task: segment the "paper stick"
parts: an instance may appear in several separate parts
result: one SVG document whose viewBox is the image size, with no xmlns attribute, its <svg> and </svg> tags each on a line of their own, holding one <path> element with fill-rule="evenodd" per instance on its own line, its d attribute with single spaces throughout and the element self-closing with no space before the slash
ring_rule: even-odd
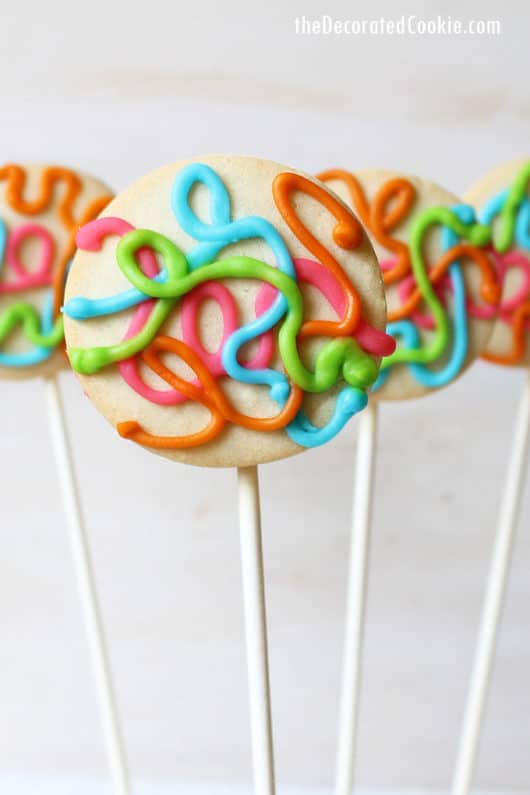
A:
<svg viewBox="0 0 530 795">
<path fill-rule="evenodd" d="M 64 409 L 57 377 L 52 377 L 46 380 L 46 392 L 51 433 L 59 481 L 70 540 L 78 590 L 99 702 L 102 724 L 112 779 L 114 795 L 130 795 L 128 770 L 114 692 L 110 665 L 96 589 L 94 574 L 82 512 L 79 491 L 74 472 L 72 454 L 66 424 Z"/>
<path fill-rule="evenodd" d="M 348 579 L 342 686 L 340 704 L 335 791 L 337 795 L 351 795 L 354 784 L 362 671 L 365 616 L 374 485 L 378 411 L 376 402 L 370 402 L 360 416 L 353 502 L 353 518 Z"/>
<path fill-rule="evenodd" d="M 499 628 L 507 585 L 527 465 L 530 431 L 530 372 L 526 378 L 516 421 L 514 437 L 492 555 L 471 677 L 460 740 L 452 790 L 453 795 L 467 795 L 473 778 L 489 686 L 496 650 Z"/>
<path fill-rule="evenodd" d="M 241 547 L 242 581 L 246 637 L 251 735 L 255 795 L 275 795 L 275 781 L 268 654 L 266 615 L 258 472 L 256 466 L 238 469 L 239 515 Z"/>
</svg>

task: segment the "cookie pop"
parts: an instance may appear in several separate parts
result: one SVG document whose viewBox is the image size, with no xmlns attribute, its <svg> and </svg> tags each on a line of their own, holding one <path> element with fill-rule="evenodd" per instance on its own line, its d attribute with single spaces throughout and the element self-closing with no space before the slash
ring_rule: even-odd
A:
<svg viewBox="0 0 530 795">
<path fill-rule="evenodd" d="M 507 469 L 506 481 L 496 532 L 464 717 L 453 784 L 453 795 L 467 795 L 470 789 L 475 768 L 479 739 L 494 659 L 503 604 L 506 591 L 527 466 L 530 431 L 530 305 L 530 161 L 525 159 L 500 166 L 481 179 L 467 193 L 464 199 L 476 207 L 478 219 L 492 228 L 490 255 L 497 268 L 502 284 L 502 294 L 498 318 L 483 357 L 491 363 L 525 369 L 525 381 L 515 425 L 513 446 Z"/>
<path fill-rule="evenodd" d="M 25 379 L 40 377 L 45 378 L 52 437 L 67 522 L 71 538 L 74 565 L 93 663 L 116 794 L 127 795 L 127 776 L 103 631 L 88 546 L 72 464 L 72 458 L 60 392 L 56 374 L 69 365 L 64 350 L 62 307 L 66 273 L 75 251 L 75 235 L 79 226 L 95 218 L 112 197 L 104 184 L 93 177 L 58 166 L 7 164 L 0 169 L 0 379 Z"/>
<path fill-rule="evenodd" d="M 314 179 L 269 161 L 237 156 L 210 156 L 169 165 L 143 178 L 117 197 L 96 220 L 77 233 L 78 250 L 68 277 L 64 311 L 68 356 L 88 396 L 122 437 L 173 460 L 197 466 L 238 467 L 240 522 L 255 784 L 256 793 L 274 793 L 274 779 L 257 464 L 286 457 L 331 440 L 367 402 L 367 390 L 376 379 L 381 357 L 392 352 L 394 341 L 385 334 L 386 308 L 379 268 L 372 248 L 358 221 L 340 200 Z"/>
<path fill-rule="evenodd" d="M 366 581 L 374 479 L 378 402 L 388 400 L 406 400 L 422 396 L 448 385 L 461 375 L 484 350 L 493 327 L 500 291 L 495 269 L 484 249 L 490 238 L 489 228 L 477 224 L 472 207 L 462 204 L 455 196 L 432 182 L 394 172 L 379 170 L 364 171 L 354 175 L 347 171 L 331 170 L 318 176 L 353 208 L 365 225 L 380 261 L 388 304 L 388 331 L 398 341 L 395 353 L 383 360 L 381 372 L 359 427 L 357 466 L 347 615 L 343 688 L 339 728 L 336 785 L 336 795 L 350 795 L 353 784 L 361 669 Z"/>
</svg>

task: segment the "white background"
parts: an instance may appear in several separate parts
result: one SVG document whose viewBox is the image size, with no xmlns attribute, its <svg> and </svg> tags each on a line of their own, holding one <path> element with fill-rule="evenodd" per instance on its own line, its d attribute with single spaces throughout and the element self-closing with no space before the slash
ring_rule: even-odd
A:
<svg viewBox="0 0 530 795">
<path fill-rule="evenodd" d="M 499 162 L 528 154 L 530 99 L 528 92 L 528 6 L 521 2 L 443 3 L 443 13 L 462 18 L 501 18 L 501 37 L 295 37 L 294 16 L 328 13 L 337 17 L 436 16 L 442 3 L 268 2 L 184 2 L 97 0 L 84 4 L 20 1 L 2 5 L 0 67 L 2 160 L 56 161 L 93 172 L 118 190 L 147 170 L 178 158 L 217 150 L 264 155 L 313 172 L 329 166 L 397 168 L 433 178 L 458 193 Z M 197 470 L 173 465 L 119 440 L 83 397 L 71 374 L 62 376 L 134 776 L 176 792 L 241 793 L 251 782 L 234 472 Z M 368 789 L 444 789 L 449 785 L 514 412 L 524 374 L 479 365 L 446 392 L 382 410 L 358 784 Z M 0 512 L 0 793 L 104 793 L 105 760 L 49 441 L 42 383 L 2 383 Z M 265 544 L 278 772 L 282 786 L 329 792 L 332 779 L 355 432 L 355 424 L 330 446 L 262 469 Z M 528 791 L 530 787 L 530 494 L 526 496 L 476 784 L 482 789 Z"/>
</svg>

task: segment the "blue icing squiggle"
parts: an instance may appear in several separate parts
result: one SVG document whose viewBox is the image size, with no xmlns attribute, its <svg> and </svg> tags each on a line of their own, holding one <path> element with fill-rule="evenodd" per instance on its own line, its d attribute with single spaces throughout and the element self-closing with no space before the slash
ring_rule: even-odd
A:
<svg viewBox="0 0 530 795">
<path fill-rule="evenodd" d="M 84 297 L 75 297 L 71 299 L 63 306 L 62 311 L 68 316 L 77 320 L 83 320 L 115 314 L 132 308 L 147 300 L 146 295 L 136 288 L 131 288 L 121 293 L 113 296 L 96 299 L 92 299 Z M 163 283 L 167 280 L 167 275 L 165 271 L 161 271 L 152 280 L 158 283 Z"/>
<path fill-rule="evenodd" d="M 197 267 L 210 261 L 223 248 L 238 241 L 261 237 L 270 247 L 276 259 L 279 270 L 294 278 L 296 274 L 291 257 L 283 239 L 271 223 L 260 217 L 250 216 L 232 221 L 229 195 L 221 178 L 208 166 L 198 163 L 192 163 L 181 170 L 174 180 L 171 196 L 172 210 L 181 228 L 193 238 L 203 243 L 204 258 L 202 262 L 195 248 L 187 254 L 191 267 Z M 285 376 L 272 369 L 249 370 L 238 363 L 238 353 L 244 345 L 268 331 L 281 320 L 287 309 L 287 304 L 283 295 L 279 293 L 271 307 L 256 319 L 238 329 L 226 340 L 222 354 L 223 365 L 228 375 L 241 382 L 251 384 L 265 384 L 271 387 L 271 396 L 281 404 L 288 398 L 289 385 Z M 191 208 L 188 200 L 190 191 L 198 183 L 208 187 L 211 198 L 210 207 L 211 223 L 207 224 L 200 220 Z"/>
<path fill-rule="evenodd" d="M 0 273 L 2 270 L 4 265 L 4 261 L 5 251 L 7 243 L 7 230 L 5 222 L 0 218 Z"/>
<path fill-rule="evenodd" d="M 338 394 L 333 415 L 329 422 L 320 429 L 312 424 L 303 411 L 298 412 L 295 418 L 285 429 L 291 439 L 302 447 L 315 447 L 326 443 L 335 437 L 352 417 L 366 407 L 368 400 L 367 394 L 362 390 L 351 387 L 346 387 Z"/>
<path fill-rule="evenodd" d="M 516 241 L 519 245 L 526 250 L 530 250 L 530 198 L 526 195 L 517 209 L 515 232 Z M 488 200 L 477 213 L 480 222 L 490 226 L 501 211 L 509 195 L 509 189 L 505 189 L 500 191 Z"/>
</svg>

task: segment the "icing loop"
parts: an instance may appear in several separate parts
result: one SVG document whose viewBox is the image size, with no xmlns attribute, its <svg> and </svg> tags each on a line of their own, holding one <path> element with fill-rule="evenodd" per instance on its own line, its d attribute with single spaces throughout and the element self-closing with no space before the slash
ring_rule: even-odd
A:
<svg viewBox="0 0 530 795">
<path fill-rule="evenodd" d="M 363 221 L 370 229 L 377 241 L 396 256 L 388 268 L 383 268 L 383 279 L 385 284 L 393 284 L 405 277 L 410 271 L 410 258 L 407 244 L 391 236 L 390 232 L 406 218 L 412 208 L 415 198 L 415 190 L 412 184 L 404 178 L 396 178 L 388 180 L 380 187 L 371 203 L 369 203 L 359 182 L 354 175 L 342 170 L 328 170 L 320 174 L 318 178 L 325 182 L 336 178 L 346 184 L 352 205 Z"/>
<path fill-rule="evenodd" d="M 359 296 L 337 261 L 328 250 L 313 235 L 298 217 L 290 201 L 290 192 L 297 191 L 305 193 L 323 205 L 335 218 L 337 222 L 333 230 L 333 239 L 338 246 L 345 249 L 354 249 L 361 243 L 363 232 L 358 222 L 341 203 L 319 185 L 304 177 L 291 173 L 283 173 L 276 177 L 273 184 L 273 193 L 278 209 L 291 230 L 314 257 L 318 260 L 335 276 L 346 296 L 346 305 L 343 318 L 339 322 L 321 321 L 309 321 L 304 326 L 301 336 L 311 336 L 333 334 L 350 334 L 354 332 L 359 323 L 361 311 Z"/>
<path fill-rule="evenodd" d="M 14 229 L 7 239 L 7 245 L 5 251 L 5 256 L 7 264 L 16 279 L 6 282 L 0 282 L 0 293 L 12 293 L 37 287 L 48 286 L 52 283 L 52 275 L 51 271 L 55 248 L 53 238 L 46 228 L 37 224 L 29 223 Z M 20 259 L 19 251 L 23 243 L 31 238 L 39 239 L 41 244 L 41 260 L 34 272 L 28 272 Z"/>
</svg>

